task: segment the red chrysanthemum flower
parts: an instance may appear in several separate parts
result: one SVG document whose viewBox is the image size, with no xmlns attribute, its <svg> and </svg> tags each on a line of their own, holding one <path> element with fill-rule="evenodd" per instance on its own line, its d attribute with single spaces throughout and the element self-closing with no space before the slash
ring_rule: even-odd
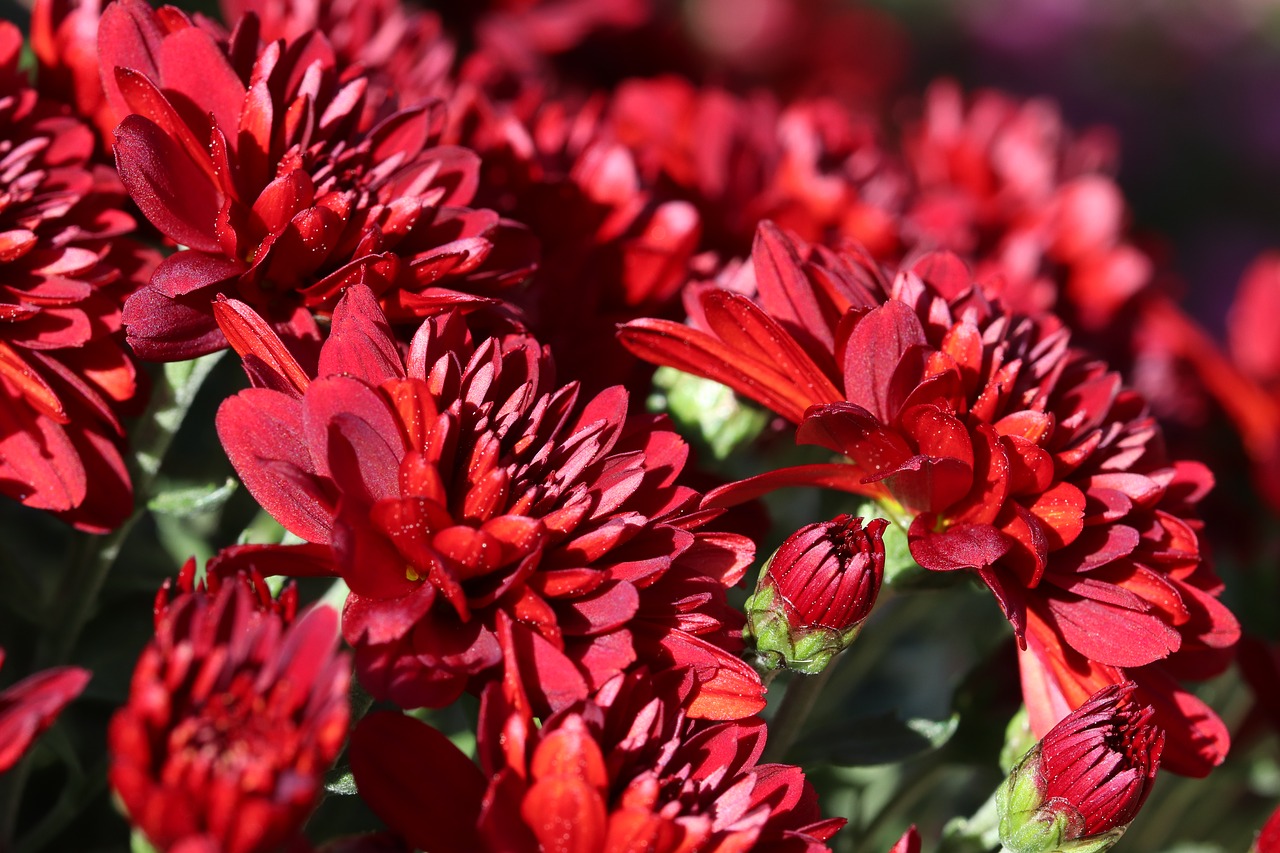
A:
<svg viewBox="0 0 1280 853">
<path fill-rule="evenodd" d="M 724 588 L 738 581 L 754 554 L 749 539 L 704 529 L 718 512 L 697 510 L 699 495 L 678 482 L 689 448 L 660 418 L 627 416 L 626 392 L 615 387 L 582 404 L 575 385 L 556 386 L 545 348 L 523 333 L 476 342 L 456 312 L 424 323 L 403 361 L 370 290 L 356 285 L 341 300 L 313 382 L 249 306 L 229 300 L 217 305 L 219 319 L 257 386 L 224 402 L 216 419 L 223 445 L 249 491 L 284 527 L 309 542 L 333 548 L 332 558 L 309 570 L 343 576 L 351 590 L 343 620 L 344 635 L 355 648 L 362 684 L 405 707 L 448 704 L 464 690 L 498 674 L 497 618 L 505 613 L 517 621 L 516 642 L 538 671 L 529 680 L 543 706 L 558 707 L 582 697 L 637 659 L 697 667 L 700 682 L 690 713 L 733 719 L 763 708 L 760 679 L 730 651 L 740 647 L 741 616 L 726 606 Z M 299 573 L 295 562 L 270 568 L 271 553 L 288 560 L 288 549 L 240 551 L 268 571 Z"/>
<path fill-rule="evenodd" d="M 1191 508 L 1212 482 L 1204 467 L 1165 458 L 1159 428 L 1114 372 L 1069 347 L 1069 332 L 1048 314 L 1034 320 L 1007 312 L 989 299 L 954 255 L 930 254 L 891 281 L 863 254 L 803 246 L 768 224 L 759 233 L 751 263 L 733 285 L 739 291 L 709 287 L 690 292 L 692 327 L 661 320 L 637 321 L 622 330 L 623 342 L 640 356 L 722 382 L 798 424 L 797 441 L 835 450 L 849 461 L 771 472 L 711 493 L 708 505 L 728 505 L 784 485 L 820 484 L 873 497 L 909 532 L 912 556 L 928 570 L 974 569 L 994 593 L 1020 640 L 1023 684 L 1034 730 L 1041 733 L 1103 686 L 1133 678 L 1170 736 L 1166 764 L 1176 772 L 1203 775 L 1226 755 L 1227 731 L 1209 708 L 1176 685 L 1172 675 L 1201 678 L 1224 669 L 1239 632 L 1236 620 L 1216 598 L 1221 586 L 1200 552 Z"/>
<path fill-rule="evenodd" d="M 80 528 L 102 533 L 118 525 L 132 509 L 131 486 L 120 452 L 123 433 L 119 417 L 138 391 L 135 369 L 120 340 L 120 304 L 156 260 L 126 236 L 135 229 L 132 218 L 120 210 L 125 195 L 111 170 L 91 164 L 95 144 L 92 131 L 70 115 L 66 107 L 41 98 L 17 67 L 23 42 L 16 27 L 0 21 L 0 307 L 0 490 L 30 506 L 56 512 Z"/>
<path fill-rule="evenodd" d="M 480 153 L 483 161 L 478 197 L 504 214 L 529 225 L 541 245 L 539 267 L 529 286 L 509 297 L 520 308 L 522 321 L 553 350 L 557 363 L 590 393 L 623 383 L 635 393 L 647 388 L 652 369 L 619 347 L 612 330 L 619 323 L 643 316 L 664 316 L 677 306 L 676 294 L 686 280 L 701 234 L 698 213 L 687 201 L 665 200 L 639 174 L 634 158 L 602 122 L 603 99 L 555 98 L 544 85 L 523 81 L 518 91 L 498 97 L 469 84 L 461 85 L 451 109 L 458 141 Z"/>
<path fill-rule="evenodd" d="M 520 258 L 509 263 L 497 256 L 494 241 L 507 227 L 494 212 L 466 207 L 475 190 L 479 159 L 469 150 L 436 144 L 444 123 L 443 104 L 434 101 L 395 111 L 391 103 L 372 103 L 368 80 L 357 67 L 341 67 L 325 37 L 315 32 L 258 47 L 256 19 L 248 15 L 225 40 L 172 8 L 157 14 L 141 0 L 121 0 L 104 11 L 98 36 L 107 100 L 123 120 L 115 133 L 116 162 L 122 179 L 141 210 L 164 235 L 187 249 L 167 258 L 124 308 L 129 341 L 142 358 L 183 360 L 227 345 L 210 309 L 215 294 L 232 294 L 255 306 L 286 338 L 317 338 L 311 311 L 329 312 L 344 288 L 359 280 L 372 287 L 393 319 L 411 319 L 459 303 L 486 303 L 477 293 L 519 280 L 528 271 L 527 242 L 515 233 L 501 244 Z"/>
<path fill-rule="evenodd" d="M 1095 330 L 1113 319 L 1118 309 L 1152 281 L 1152 261 L 1127 239 L 1125 201 L 1109 174 L 1115 158 L 1109 135 L 1099 130 L 1073 137 L 1052 102 L 1037 100 L 1022 102 L 989 90 L 969 98 L 954 84 L 943 80 L 929 88 L 920 118 L 897 130 L 883 126 L 875 111 L 830 99 L 812 98 L 781 102 L 761 92 L 745 98 L 675 78 L 625 81 L 608 105 L 609 127 L 633 152 L 646 182 L 670 187 L 700 210 L 707 246 L 730 255 L 743 253 L 759 220 L 769 219 L 807 240 L 833 246 L 843 239 L 856 240 L 881 261 L 896 262 L 913 249 L 950 249 L 975 262 L 979 276 L 1002 275 L 1004 304 L 1028 314 L 1058 306 L 1074 322 Z M 900 149 L 885 141 L 901 134 Z"/>
<path fill-rule="evenodd" d="M 12 768 L 25 753 L 35 739 L 53 723 L 64 707 L 80 694 L 91 678 L 89 671 L 76 667 L 59 667 L 38 672 L 0 691 L 0 775 Z M 0 648 L 0 667 L 4 661 L 4 651 Z"/>
<path fill-rule="evenodd" d="M 760 719 L 718 723 L 689 719 L 682 705 L 693 680 L 670 671 L 654 677 L 641 668 L 613 678 L 589 698 L 557 712 L 536 727 L 527 700 L 516 690 L 493 683 L 484 693 L 479 730 L 481 772 L 440 733 L 410 717 L 384 712 L 367 716 L 352 735 L 351 761 L 357 784 L 372 809 L 414 846 L 443 851 L 599 851 L 606 853 L 640 850 L 668 853 L 696 850 L 820 851 L 845 822 L 841 817 L 822 821 L 814 792 L 798 767 L 758 763 L 765 744 L 766 727 Z M 417 771 L 423 765 L 437 768 L 432 774 Z"/>
<path fill-rule="evenodd" d="M 250 12 L 258 18 L 261 38 L 268 42 L 282 39 L 291 43 L 317 30 L 328 39 L 340 65 L 359 64 L 369 76 L 371 86 L 392 91 L 402 104 L 414 104 L 448 95 L 452 87 L 451 77 L 456 51 L 454 44 L 446 37 L 438 14 L 394 0 L 223 0 L 220 4 L 224 20 L 237 21 Z"/>
<path fill-rule="evenodd" d="M 759 221 L 768 218 L 814 242 L 855 238 L 881 255 L 891 255 L 901 248 L 896 213 L 907 185 L 902 170 L 882 146 L 880 126 L 872 114 L 848 108 L 830 99 L 810 99 L 784 104 L 762 91 L 743 98 L 717 88 L 699 88 L 681 78 L 665 77 L 652 80 L 628 80 L 619 86 L 608 107 L 608 125 L 616 138 L 633 151 L 642 176 L 649 184 L 666 186 L 698 209 L 704 224 L 704 246 L 730 256 L 746 252 Z"/>
<path fill-rule="evenodd" d="M 1126 202 L 1109 173 L 1114 166 L 1117 146 L 1112 134 L 1100 128 L 1076 135 L 1066 126 L 1055 103 L 1042 99 L 1020 101 L 997 91 L 985 90 L 968 97 L 952 81 L 939 81 L 927 90 L 920 119 L 906 127 L 902 150 L 912 181 L 911 195 L 901 214 L 906 244 L 949 249 L 976 260 L 980 279 L 998 272 L 1004 279 L 1002 298 L 1009 308 L 1026 313 L 1057 308 L 1077 324 L 1094 329 L 1105 326 L 1134 294 L 1151 283 L 1153 262 L 1126 238 Z"/>
<path fill-rule="evenodd" d="M 228 579 L 205 590 L 183 591 L 157 608 L 155 637 L 141 655 L 133 677 L 128 704 L 114 715 L 109 731 L 110 782 L 131 821 L 157 849 L 170 850 L 182 845 L 231 853 L 268 853 L 295 837 L 318 799 L 324 774 L 336 758 L 347 735 L 349 665 L 345 655 L 336 653 L 338 616 L 330 607 L 315 608 L 292 624 L 249 580 Z M 178 587 L 190 590 L 192 571 L 188 569 Z"/>
</svg>

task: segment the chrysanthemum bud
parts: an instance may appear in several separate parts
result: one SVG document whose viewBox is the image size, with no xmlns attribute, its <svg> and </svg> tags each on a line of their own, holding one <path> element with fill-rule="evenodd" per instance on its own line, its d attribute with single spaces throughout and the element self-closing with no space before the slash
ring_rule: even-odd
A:
<svg viewBox="0 0 1280 853">
<path fill-rule="evenodd" d="M 1164 741 L 1164 733 L 1150 722 L 1153 708 L 1137 706 L 1132 696 L 1137 685 L 1127 682 L 1098 691 L 1087 702 L 1053 727 L 1013 770 L 997 797 L 1001 842 L 1010 853 L 1100 853 L 1115 844 L 1139 810 L 1151 789 Z"/>
<path fill-rule="evenodd" d="M 842 515 L 828 522 L 807 525 L 788 538 L 770 559 L 762 571 L 754 594 L 746 602 L 748 622 L 743 635 L 755 644 L 756 651 L 771 668 L 781 667 L 812 675 L 822 671 L 834 655 L 850 645 L 875 602 L 883 577 L 885 554 L 881 536 L 888 522 L 877 518 L 863 527 L 863 518 Z"/>
</svg>

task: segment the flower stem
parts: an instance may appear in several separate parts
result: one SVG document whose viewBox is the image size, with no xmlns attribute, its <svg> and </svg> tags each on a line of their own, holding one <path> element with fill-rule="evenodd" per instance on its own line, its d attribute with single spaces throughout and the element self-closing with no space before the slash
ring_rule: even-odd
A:
<svg viewBox="0 0 1280 853">
<path fill-rule="evenodd" d="M 150 404 L 135 429 L 129 466 L 133 486 L 134 510 L 119 528 L 104 536 L 84 536 L 78 544 L 72 566 L 62 577 L 59 589 L 49 606 L 49 617 L 44 624 L 57 627 L 43 636 L 36 655 L 36 669 L 63 664 L 69 660 L 80 635 L 92 614 L 111 568 L 131 530 L 144 513 L 164 457 L 204 381 L 223 354 L 218 352 L 189 361 L 164 365 L 162 376 L 155 386 Z"/>
<path fill-rule="evenodd" d="M 794 675 L 787 685 L 783 700 L 768 726 L 768 739 L 762 760 L 766 763 L 782 761 L 800 735 L 815 704 L 843 655 L 836 656 L 822 672 L 814 676 Z"/>
<path fill-rule="evenodd" d="M 938 853 L 985 853 L 985 851 L 1004 850 L 999 839 L 999 821 L 997 802 L 1000 785 L 970 818 L 957 818 L 949 822 L 944 829 Z"/>
</svg>

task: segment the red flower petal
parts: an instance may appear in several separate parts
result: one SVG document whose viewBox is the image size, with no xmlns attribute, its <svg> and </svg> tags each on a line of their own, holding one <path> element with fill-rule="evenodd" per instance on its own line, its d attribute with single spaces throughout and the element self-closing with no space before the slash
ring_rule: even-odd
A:
<svg viewBox="0 0 1280 853">
<path fill-rule="evenodd" d="M 248 389 L 228 399 L 220 406 L 216 420 L 219 437 L 230 460 L 248 489 L 258 502 L 290 531 L 310 542 L 325 543 L 329 541 L 336 504 L 318 475 L 317 467 L 311 456 L 303 423 L 302 403 L 283 393 L 266 389 Z"/>
<path fill-rule="evenodd" d="M 222 202 L 221 195 L 205 173 L 172 138 L 153 122 L 139 115 L 129 115 L 116 130 L 115 156 L 121 179 L 144 214 L 166 236 L 183 246 L 215 254 L 221 254 L 221 246 L 214 234 L 214 225 Z"/>
<path fill-rule="evenodd" d="M 228 342 L 242 359 L 254 362 L 253 375 L 260 383 L 267 379 L 270 388 L 290 395 L 302 395 L 310 384 L 310 379 L 297 360 L 271 328 L 246 303 L 220 296 L 213 303 L 213 314 Z"/>
<path fill-rule="evenodd" d="M 81 693 L 92 676 L 87 670 L 74 667 L 62 667 L 38 672 L 0 692 L 0 773 L 10 769 L 26 751 L 36 737 L 51 725 L 63 708 Z"/>
<path fill-rule="evenodd" d="M 350 764 L 362 799 L 389 826 L 417 848 L 448 853 L 470 853 L 482 849 L 476 828 L 487 783 L 479 768 L 457 749 L 444 735 L 424 723 L 397 713 L 378 711 L 363 718 L 350 737 Z"/>
<path fill-rule="evenodd" d="M 868 313 L 859 320 L 847 342 L 842 366 L 846 399 L 870 412 L 881 423 L 888 423 L 896 418 L 897 411 L 890 393 L 895 374 L 910 348 L 927 344 L 923 328 L 915 312 L 907 305 L 896 300 L 890 300 Z"/>
</svg>

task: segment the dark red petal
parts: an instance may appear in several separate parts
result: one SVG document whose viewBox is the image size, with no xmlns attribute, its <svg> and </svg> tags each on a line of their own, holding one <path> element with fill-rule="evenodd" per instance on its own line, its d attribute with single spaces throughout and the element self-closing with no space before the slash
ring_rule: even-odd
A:
<svg viewBox="0 0 1280 853">
<path fill-rule="evenodd" d="M 267 323 L 248 305 L 240 301 L 219 296 L 213 303 L 213 314 L 230 345 L 243 360 L 254 360 L 252 377 L 259 383 L 269 379 L 269 387 L 294 396 L 303 395 L 310 383 L 310 379 L 297 360 Z"/>
<path fill-rule="evenodd" d="M 330 336 L 321 348 L 318 376 L 348 375 L 377 386 L 388 380 L 405 376 L 403 361 L 397 348 L 389 325 L 371 290 L 362 284 L 348 288 L 334 310 Z"/>
<path fill-rule="evenodd" d="M 309 542 L 328 543 L 335 509 L 329 489 L 321 478 L 311 457 L 304 428 L 301 402 L 281 392 L 267 389 L 249 389 L 223 401 L 216 418 L 218 434 L 231 462 L 241 479 L 260 505 L 287 529 Z"/>
<path fill-rule="evenodd" d="M 695 675 L 695 685 L 687 710 L 689 717 L 716 720 L 740 720 L 757 714 L 765 708 L 765 688 L 755 670 L 739 658 L 716 645 L 680 630 L 672 630 L 659 640 L 663 653 L 670 656 L 673 665 L 680 667 L 691 667 Z"/>
<path fill-rule="evenodd" d="M 915 826 L 913 824 L 895 844 L 888 853 L 921 853 L 921 838 Z"/>
<path fill-rule="evenodd" d="M 1099 600 L 1063 593 L 1047 597 L 1047 608 L 1060 634 L 1072 648 L 1089 658 L 1108 665 L 1126 667 L 1140 666 L 1166 657 L 1178 649 L 1181 643 L 1180 635 L 1158 615 L 1111 606 Z"/>
<path fill-rule="evenodd" d="M 510 624 L 512 657 L 517 663 L 517 671 L 506 675 L 518 679 L 538 715 L 563 708 L 585 698 L 588 693 L 587 684 L 572 662 L 559 649 L 524 625 Z"/>
<path fill-rule="evenodd" d="M 150 286 L 144 286 L 130 296 L 125 304 L 121 319 L 126 327 L 126 340 L 139 358 L 157 361 L 180 361 L 190 359 L 226 348 L 227 343 L 214 318 L 211 305 L 196 307 L 166 296 Z"/>
<path fill-rule="evenodd" d="M 772 471 L 713 489 L 703 497 L 702 507 L 731 507 L 744 503 L 781 488 L 800 486 L 814 486 L 831 488 L 875 498 L 882 497 L 888 493 L 880 484 L 865 484 L 865 473 L 855 465 L 847 463 L 831 463 L 799 466 Z"/>
<path fill-rule="evenodd" d="M 188 27 L 166 35 L 161 43 L 157 58 L 162 84 L 167 91 L 179 93 L 187 98 L 198 108 L 201 115 L 212 115 L 215 125 L 228 134 L 238 128 L 245 94 L 244 85 L 211 35 L 201 27 Z"/>
<path fill-rule="evenodd" d="M 234 280 L 246 270 L 245 265 L 217 254 L 210 254 L 199 251 L 182 251 L 169 256 L 155 269 L 147 286 L 162 295 L 174 299 L 194 294 L 198 291 L 208 288 L 211 292 L 202 298 L 209 300 L 220 290 L 218 286 Z"/>
<path fill-rule="evenodd" d="M 843 367 L 845 398 L 869 411 L 882 423 L 887 423 L 898 414 L 889 408 L 890 386 L 900 362 L 910 349 L 927 343 L 919 318 L 909 306 L 896 300 L 891 300 L 871 311 L 859 321 L 847 343 Z"/>
<path fill-rule="evenodd" d="M 1183 688 L 1156 664 L 1126 673 L 1139 685 L 1139 699 L 1155 708 L 1153 722 L 1165 730 L 1166 738 L 1161 758 L 1162 767 L 1180 775 L 1202 778 L 1223 762 L 1230 748 L 1230 736 L 1225 724 L 1209 706 Z"/>
<path fill-rule="evenodd" d="M 97 51 L 102 73 L 102 85 L 109 104 L 117 119 L 122 118 L 131 111 L 115 84 L 115 69 L 119 67 L 133 69 L 156 81 L 160 79 L 156 60 L 164 34 L 150 5 L 144 0 L 123 0 L 106 6 L 98 24 Z"/>
<path fill-rule="evenodd" d="M 121 179 L 143 213 L 166 236 L 185 247 L 220 255 L 222 248 L 215 231 L 215 225 L 222 202 L 221 195 L 203 170 L 193 162 L 183 149 L 155 123 L 138 115 L 129 115 L 116 130 L 115 156 Z"/>
<path fill-rule="evenodd" d="M 83 691 L 92 674 L 86 670 L 75 667 L 61 667 L 36 673 L 0 692 L 0 774 L 11 768 L 25 752 L 35 738 L 50 725 L 65 706 Z"/>
<path fill-rule="evenodd" d="M 914 520 L 909 531 L 910 549 L 913 557 L 919 565 L 932 571 L 951 571 L 959 569 L 979 569 L 993 565 L 1008 552 L 1012 546 L 1008 536 L 990 525 L 954 525 L 942 532 L 935 532 L 929 528 L 933 517 L 922 515 Z"/>
<path fill-rule="evenodd" d="M 886 473 L 897 468 L 914 455 L 911 449 L 899 434 L 886 428 L 861 406 L 847 401 L 811 407 L 805 414 L 804 419 L 796 433 L 796 443 L 819 445 L 849 457 L 866 478 Z"/>
<path fill-rule="evenodd" d="M 710 331 L 731 348 L 747 359 L 781 375 L 794 387 L 793 393 L 811 405 L 835 401 L 842 397 L 830 379 L 785 329 L 753 302 L 740 294 L 720 289 L 710 289 L 700 294 L 703 317 Z"/>
<path fill-rule="evenodd" d="M 54 510 L 67 510 L 82 504 L 87 492 L 87 480 L 83 462 L 63 428 L 48 417 L 37 413 L 25 406 L 10 405 L 7 400 L 0 410 L 0 490 L 33 507 Z"/>
<path fill-rule="evenodd" d="M 831 326 L 818 301 L 812 284 L 804 272 L 802 260 L 795 242 L 772 222 L 766 221 L 760 224 L 754 239 L 751 258 L 761 306 L 788 329 L 813 357 L 829 362 L 835 345 Z"/>
<path fill-rule="evenodd" d="M 541 849 L 547 853 L 598 853 L 605 837 L 606 811 L 600 792 L 581 780 L 569 777 L 556 777 L 534 783 L 524 798 L 521 814 L 541 843 Z"/>
<path fill-rule="evenodd" d="M 361 483 L 369 490 L 367 498 L 390 497 L 398 493 L 398 466 L 405 452 L 399 426 L 387 402 L 377 391 L 361 381 L 344 376 L 326 376 L 311 383 L 304 398 L 304 422 L 311 453 L 321 474 L 329 474 L 336 459 L 348 461 L 343 471 L 354 476 L 338 486 L 358 490 Z M 330 438 L 336 434 L 344 438 L 344 447 L 338 450 L 339 457 L 329 448 Z"/>
<path fill-rule="evenodd" d="M 349 760 L 361 798 L 385 823 L 417 848 L 448 853 L 471 853 L 482 848 L 476 829 L 487 785 L 481 770 L 456 748 L 444 735 L 424 723 L 397 713 L 378 711 L 363 718 L 351 736 Z"/>
<path fill-rule="evenodd" d="M 207 173 L 210 182 L 216 185 L 218 178 L 206 148 L 149 76 L 133 68 L 117 67 L 115 71 L 115 82 L 130 111 L 153 121 L 161 130 L 180 144 L 194 163 Z"/>
</svg>

